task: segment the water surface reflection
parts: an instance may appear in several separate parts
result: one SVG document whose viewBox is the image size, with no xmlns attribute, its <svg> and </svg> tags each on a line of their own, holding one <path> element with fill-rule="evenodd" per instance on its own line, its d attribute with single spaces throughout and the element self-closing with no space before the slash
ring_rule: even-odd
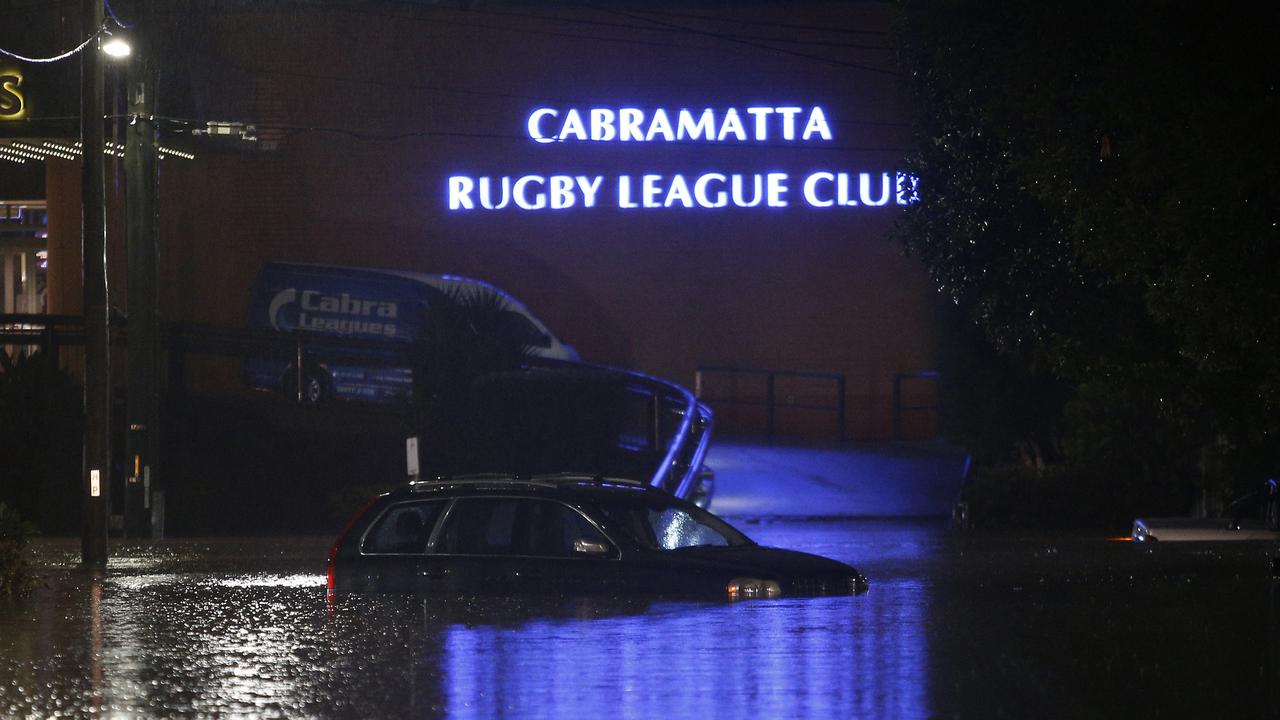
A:
<svg viewBox="0 0 1280 720">
<path fill-rule="evenodd" d="M 409 596 L 350 596 L 327 605 L 319 566 L 325 539 L 288 541 L 209 541 L 123 548 L 104 575 L 77 570 L 66 547 L 45 546 L 46 583 L 28 600 L 0 611 L 0 716 L 89 716 L 170 715 L 535 717 L 605 715 L 648 717 L 665 714 L 818 716 L 848 713 L 905 717 L 928 715 L 922 678 L 926 652 L 922 622 L 929 594 L 919 579 L 884 582 L 866 597 L 731 603 L 659 603 L 640 598 L 472 599 L 446 602 Z M 828 537 L 827 551 L 840 549 L 842 540 Z"/>
<path fill-rule="evenodd" d="M 1271 546 L 1141 548 L 1089 538 L 960 537 L 923 522 L 791 520 L 742 524 L 760 542 L 809 550 L 855 564 L 871 578 L 871 592 L 860 597 L 714 603 L 662 602 L 629 597 L 435 600 L 411 596 L 348 596 L 326 603 L 322 563 L 328 539 L 206 541 L 122 548 L 106 574 L 76 570 L 74 546 L 42 540 L 40 549 L 47 580 L 30 599 L 0 606 L 0 717 L 252 716 L 257 717 L 728 717 L 1027 717 L 1051 710 L 1066 716 L 1278 716 L 1277 582 L 1270 578 Z"/>
<path fill-rule="evenodd" d="M 917 616 L 927 601 L 919 587 L 902 586 L 858 598 L 798 599 L 725 605 L 656 604 L 643 614 L 599 618 L 589 623 L 576 619 L 536 619 L 515 627 L 452 625 L 445 629 L 442 662 L 447 709 L 451 717 L 551 716 L 568 707 L 586 714 L 636 718 L 662 717 L 678 710 L 679 716 L 714 717 L 739 714 L 766 717 L 826 717 L 856 715 L 871 717 L 923 717 L 928 715 L 922 678 L 926 649 Z"/>
</svg>

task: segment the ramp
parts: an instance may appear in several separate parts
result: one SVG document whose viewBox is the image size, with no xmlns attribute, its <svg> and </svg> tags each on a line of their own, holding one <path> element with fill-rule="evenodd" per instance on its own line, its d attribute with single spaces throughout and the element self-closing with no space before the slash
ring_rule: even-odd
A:
<svg viewBox="0 0 1280 720">
<path fill-rule="evenodd" d="M 965 454 L 958 449 L 935 445 L 869 444 L 807 445 L 733 439 L 714 439 L 705 462 L 715 473 L 715 494 L 710 510 L 729 517 L 917 517 L 948 516 L 959 489 Z"/>
</svg>

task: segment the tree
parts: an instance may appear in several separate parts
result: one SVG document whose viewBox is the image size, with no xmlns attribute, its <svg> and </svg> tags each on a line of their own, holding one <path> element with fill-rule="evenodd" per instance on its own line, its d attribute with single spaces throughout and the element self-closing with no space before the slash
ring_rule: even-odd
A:
<svg viewBox="0 0 1280 720">
<path fill-rule="evenodd" d="M 1277 155 L 1277 11 L 1268 7 L 1130 3 L 1108 6 L 956 0 L 906 5 L 900 22 L 901 57 L 914 90 L 917 149 L 908 168 L 919 178 L 921 201 L 904 212 L 896 235 L 928 268 L 938 287 L 1015 369 L 1026 376 L 1052 378 L 1068 387 L 1064 403 L 1044 403 L 1041 426 L 1054 426 L 1070 460 L 1143 477 L 1193 480 L 1212 490 L 1233 478 L 1252 484 L 1276 470 L 1280 411 L 1280 301 L 1276 281 L 1280 255 L 1275 210 L 1280 205 L 1278 172 L 1269 159 Z"/>
<path fill-rule="evenodd" d="M 519 336 L 508 331 L 509 301 L 498 291 L 457 286 L 441 294 L 427 311 L 428 320 L 415 344 L 414 372 L 415 406 L 420 412 L 415 424 L 422 430 L 425 456 L 430 473 L 450 474 L 468 465 L 471 428 L 469 420 L 473 409 L 473 386 L 478 380 L 492 374 L 520 369 L 532 355 L 531 349 Z"/>
<path fill-rule="evenodd" d="M 7 502 L 11 510 L 34 522 L 43 532 L 70 532 L 79 527 L 81 491 L 79 485 L 83 425 L 82 392 L 68 374 L 55 366 L 41 353 L 12 358 L 0 349 L 0 502 Z"/>
</svg>

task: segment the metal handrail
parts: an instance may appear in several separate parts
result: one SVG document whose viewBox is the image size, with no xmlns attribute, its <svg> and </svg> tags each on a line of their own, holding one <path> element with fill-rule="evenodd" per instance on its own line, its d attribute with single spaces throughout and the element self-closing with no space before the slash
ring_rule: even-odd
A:
<svg viewBox="0 0 1280 720">
<path fill-rule="evenodd" d="M 76 345 L 83 344 L 83 316 L 22 313 L 13 314 L 0 314 L 0 347 L 39 347 L 46 357 L 52 357 L 56 349 L 62 345 Z"/>
<path fill-rule="evenodd" d="M 661 400 L 664 396 L 677 401 L 683 406 L 681 423 L 669 444 L 649 483 L 656 487 L 662 487 L 678 464 L 679 453 L 692 436 L 695 419 L 700 420 L 702 429 L 688 464 L 675 485 L 674 494 L 680 497 L 688 497 L 710 441 L 713 424 L 713 413 L 709 407 L 699 402 L 696 396 L 685 387 L 656 377 L 635 371 L 600 365 L 589 366 L 627 375 L 646 384 L 653 393 L 655 416 L 653 446 L 657 448 L 661 439 L 657 419 L 661 411 Z"/>
<path fill-rule="evenodd" d="M 697 409 L 702 426 L 702 430 L 696 447 L 685 474 L 677 488 L 676 494 L 683 498 L 690 498 L 692 493 L 695 489 L 694 483 L 701 468 L 708 448 L 714 427 L 714 414 L 708 406 L 697 402 Z"/>
<path fill-rule="evenodd" d="M 764 406 L 766 410 L 766 435 L 771 438 L 775 435 L 776 391 L 776 381 L 778 377 L 830 380 L 835 382 L 836 405 L 788 405 L 787 407 L 811 410 L 833 411 L 836 415 L 836 438 L 843 440 L 845 436 L 847 405 L 846 395 L 847 383 L 844 374 L 825 372 L 720 366 L 699 366 L 695 373 L 695 395 L 700 399 L 728 404 L 755 406 Z M 710 373 L 763 376 L 766 380 L 766 400 L 762 402 L 739 400 L 724 398 L 706 398 L 703 393 L 704 383 L 704 375 Z"/>
<path fill-rule="evenodd" d="M 893 437 L 895 441 L 902 440 L 902 417 L 904 412 L 932 411 L 936 412 L 940 409 L 937 400 L 931 405 L 924 405 L 902 406 L 902 384 L 904 380 L 923 379 L 937 379 L 940 374 L 936 371 L 922 371 L 913 373 L 899 373 L 894 375 L 893 392 Z"/>
</svg>

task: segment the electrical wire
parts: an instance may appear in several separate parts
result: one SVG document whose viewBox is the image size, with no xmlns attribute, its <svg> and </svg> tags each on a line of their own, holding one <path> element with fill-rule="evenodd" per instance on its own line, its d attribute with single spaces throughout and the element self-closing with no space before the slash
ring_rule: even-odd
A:
<svg viewBox="0 0 1280 720">
<path fill-rule="evenodd" d="M 328 6 L 338 12 L 365 17 L 374 17 L 413 21 L 428 24 L 521 34 L 625 44 L 678 49 L 697 49 L 692 46 L 675 42 L 666 42 L 628 37 L 615 37 L 561 31 L 457 20 L 451 20 L 435 17 L 425 17 L 421 15 L 392 12 L 381 12 L 368 9 L 364 5 L 358 8 L 344 5 Z M 179 14 L 176 10 L 170 14 Z"/>
<path fill-rule="evenodd" d="M 571 24 L 598 26 L 655 33 L 688 34 L 702 34 L 697 30 L 680 26 L 666 27 L 590 19 L 517 12 L 501 11 L 484 8 L 469 7 L 464 9 L 467 13 Z M 747 35 L 736 33 L 720 33 L 738 39 L 805 45 L 809 45 L 847 49 L 888 51 L 892 49 L 885 45 L 872 45 L 826 40 L 787 38 L 773 36 Z M 646 22 L 651 22 L 645 17 Z"/>
<path fill-rule="evenodd" d="M 68 58 L 78 53 L 95 40 L 99 38 L 107 29 L 107 24 L 105 21 L 91 36 L 74 48 L 61 54 L 52 57 L 42 58 L 28 57 L 0 48 L 0 54 L 17 59 L 21 61 L 33 63 L 51 63 L 60 61 Z"/>
<path fill-rule="evenodd" d="M 401 90 L 414 90 L 438 93 L 517 100 L 542 103 L 553 102 L 569 104 L 586 102 L 582 100 L 542 94 L 537 95 L 507 92 L 495 90 L 423 83 L 346 77 L 265 67 L 249 67 L 236 62 L 232 59 L 217 52 L 192 47 L 191 52 L 217 63 L 218 67 L 226 67 L 247 76 L 272 76 L 351 84 L 358 86 L 384 87 Z"/>
<path fill-rule="evenodd" d="M 103 0 L 105 9 L 112 20 L 122 29 L 128 29 L 133 27 L 133 23 L 127 23 L 121 20 L 114 10 L 109 0 Z"/>
<path fill-rule="evenodd" d="M 603 26 L 656 33 L 693 34 L 699 31 L 681 26 L 658 27 L 633 23 L 624 23 L 563 16 L 496 10 L 491 7 L 478 7 L 471 4 L 451 9 L 458 12 L 572 24 Z M 816 26 L 725 17 L 714 17 L 695 14 L 671 12 L 644 8 L 634 10 L 647 15 L 662 15 L 687 18 L 707 22 L 718 22 L 765 26 L 774 29 L 785 29 L 838 34 L 865 35 L 881 37 L 889 35 L 888 31 Z M 821 40 L 787 38 L 771 36 L 744 35 L 736 32 L 719 34 L 750 40 L 758 40 L 798 44 L 809 44 L 852 49 L 875 50 L 892 50 L 888 46 Z M 397 4 L 421 9 L 421 2 L 414 0 L 389 0 Z M 588 3 L 561 7 L 593 7 Z M 650 22 L 649 18 L 641 18 L 646 22 Z M 430 18 L 414 16 L 426 20 Z"/>
<path fill-rule="evenodd" d="M 582 104 L 597 102 L 598 99 L 575 98 L 546 94 L 516 93 L 484 88 L 384 80 L 372 78 L 357 78 L 269 67 L 248 67 L 221 53 L 193 47 L 192 51 L 218 66 L 231 69 L 246 76 L 270 76 L 352 84 L 358 86 L 371 86 L 469 96 L 519 100 L 542 103 Z M 850 119 L 838 119 L 831 121 L 836 126 L 910 127 L 909 123 L 898 121 Z M 432 22 L 424 18 L 418 18 L 428 22 Z"/>
<path fill-rule="evenodd" d="M 469 22 L 413 14 L 381 12 L 348 6 L 337 5 L 332 7 L 341 12 L 370 17 L 381 17 L 415 21 L 433 24 L 503 32 L 636 45 L 692 50 L 707 49 L 686 43 L 666 42 L 629 37 L 609 36 L 477 22 Z M 684 35 L 703 36 L 740 44 L 745 46 L 839 66 L 899 77 L 901 73 L 871 66 L 788 49 L 754 41 L 744 36 L 701 30 L 588 4 L 584 6 L 603 12 L 623 15 L 652 25 L 632 25 L 627 28 L 639 31 L 677 33 Z M 470 10 L 463 12 L 492 14 L 492 11 Z M 568 19 L 557 19 L 566 22 L 574 22 Z"/>
<path fill-rule="evenodd" d="M 248 68 L 211 53 L 210 57 L 218 57 L 221 65 L 233 68 L 248 75 L 261 75 L 350 84 L 358 86 L 372 86 L 408 90 L 520 100 L 541 103 L 583 104 L 595 101 L 582 99 L 506 92 L 463 87 L 346 77 L 271 68 Z M 829 120 L 833 125 L 848 126 L 910 127 L 909 123 L 897 121 L 855 120 Z"/>
<path fill-rule="evenodd" d="M 902 73 L 853 62 L 844 61 L 839 59 L 792 50 L 750 40 L 730 34 L 697 29 L 597 5 L 588 5 L 601 11 L 637 20 L 651 22 L 659 25 L 689 32 L 693 34 L 711 37 L 751 47 L 849 68 L 898 77 L 902 77 Z"/>
<path fill-rule="evenodd" d="M 761 20 L 756 20 L 733 17 L 715 17 L 704 15 L 649 8 L 644 8 L 636 11 L 648 15 L 660 15 L 712 22 L 734 23 L 742 25 L 755 25 L 768 27 L 840 34 L 887 36 L 889 31 L 879 30 L 873 30 L 809 25 Z"/>
<path fill-rule="evenodd" d="M 334 134 L 364 141 L 391 142 L 419 138 L 460 138 L 464 139 L 529 141 L 529 137 L 525 135 L 494 133 L 427 130 L 386 133 L 381 133 L 335 127 L 270 123 L 260 123 L 246 120 L 236 122 L 246 128 L 251 126 L 259 133 L 264 130 L 282 131 L 288 136 L 307 133 Z M 649 144 L 667 146 L 697 147 L 711 149 L 743 148 L 771 149 L 901 153 L 911 151 L 910 147 L 884 147 L 819 144 L 790 144 L 763 142 L 718 143 L 714 145 L 699 141 L 687 140 L 656 143 L 636 143 L 636 145 Z M 222 124 L 226 122 L 164 116 L 154 116 L 155 121 L 181 126 L 189 131 L 202 130 L 212 124 Z M 108 118 L 126 118 L 131 116 L 123 115 Z"/>
</svg>

